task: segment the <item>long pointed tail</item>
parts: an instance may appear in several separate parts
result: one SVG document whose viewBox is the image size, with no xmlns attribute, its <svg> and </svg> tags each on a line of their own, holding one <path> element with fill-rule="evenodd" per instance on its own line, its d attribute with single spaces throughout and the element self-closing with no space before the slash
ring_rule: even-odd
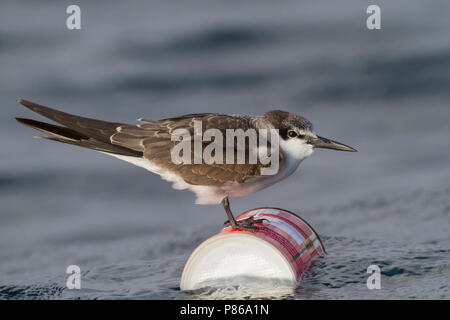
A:
<svg viewBox="0 0 450 320">
<path fill-rule="evenodd" d="M 76 116 L 43 106 L 37 104 L 20 98 L 19 103 L 37 113 L 63 125 L 64 126 L 60 126 L 34 120 L 21 118 L 15 118 L 18 122 L 50 135 L 42 138 L 45 139 L 70 144 L 95 150 L 120 155 L 142 157 L 142 152 L 121 146 L 112 144 L 110 137 L 117 132 L 116 128 L 124 124 L 98 120 Z"/>
</svg>

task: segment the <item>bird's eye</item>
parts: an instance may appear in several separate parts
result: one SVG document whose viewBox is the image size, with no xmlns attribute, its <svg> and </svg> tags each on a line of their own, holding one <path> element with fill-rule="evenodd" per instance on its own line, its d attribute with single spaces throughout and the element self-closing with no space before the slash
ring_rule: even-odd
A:
<svg viewBox="0 0 450 320">
<path fill-rule="evenodd" d="M 292 138 L 296 137 L 297 135 L 298 134 L 294 131 L 292 130 L 288 132 L 288 136 Z"/>
</svg>

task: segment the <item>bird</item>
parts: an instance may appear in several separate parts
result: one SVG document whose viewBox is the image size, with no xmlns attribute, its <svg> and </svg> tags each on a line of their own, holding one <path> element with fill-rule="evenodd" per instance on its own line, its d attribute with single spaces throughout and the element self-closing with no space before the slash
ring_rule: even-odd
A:
<svg viewBox="0 0 450 320">
<path fill-rule="evenodd" d="M 241 229 L 247 231 L 255 231 L 262 227 L 263 219 L 248 218 L 236 221 L 230 208 L 229 198 L 248 195 L 268 187 L 286 178 L 295 172 L 301 162 L 312 154 L 315 149 L 322 148 L 351 152 L 358 150 L 342 143 L 316 135 L 312 123 L 302 116 L 282 110 L 271 110 L 259 116 L 217 113 L 196 113 L 157 120 L 141 118 L 137 120 L 141 123 L 136 125 L 98 120 L 74 115 L 41 105 L 21 98 L 18 103 L 58 124 L 53 124 L 25 118 L 15 118 L 19 122 L 48 135 L 40 138 L 91 149 L 110 155 L 157 174 L 163 179 L 172 183 L 172 188 L 180 190 L 186 189 L 196 193 L 196 204 L 222 204 L 227 216 L 225 224 L 233 229 Z M 276 173 L 268 175 L 262 174 L 267 165 L 259 161 L 252 163 L 246 159 L 246 163 L 174 163 L 171 152 L 177 143 L 171 138 L 175 131 L 182 129 L 195 135 L 194 128 L 196 121 L 202 123 L 202 130 L 216 129 L 225 134 L 228 129 L 240 130 L 275 130 L 279 148 L 277 159 L 279 164 Z"/>
</svg>

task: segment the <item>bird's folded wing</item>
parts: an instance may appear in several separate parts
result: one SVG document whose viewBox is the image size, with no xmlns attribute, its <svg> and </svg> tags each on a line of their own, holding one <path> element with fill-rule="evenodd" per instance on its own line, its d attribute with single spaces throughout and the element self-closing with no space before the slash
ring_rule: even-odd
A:
<svg viewBox="0 0 450 320">
<path fill-rule="evenodd" d="M 172 160 L 171 151 L 177 142 L 171 140 L 172 133 L 177 129 L 185 129 L 194 137 L 194 120 L 202 121 L 202 133 L 209 129 L 217 129 L 221 131 L 223 137 L 226 138 L 226 129 L 241 129 L 245 131 L 249 129 L 256 129 L 251 117 L 244 116 L 208 113 L 190 114 L 179 117 L 163 119 L 158 121 L 141 119 L 141 125 L 132 125 L 93 119 L 77 116 L 21 99 L 20 103 L 33 111 L 64 126 L 59 126 L 29 119 L 17 118 L 19 122 L 51 135 L 45 139 L 71 144 L 112 154 L 146 158 L 153 164 L 161 168 L 178 175 L 187 183 L 195 185 L 220 185 L 230 182 L 242 182 L 251 177 L 261 175 L 261 170 L 264 166 L 259 162 L 250 164 L 248 155 L 249 143 L 245 143 L 245 164 L 237 164 L 236 160 L 233 164 L 226 164 L 226 158 L 227 150 L 223 150 L 223 164 L 175 164 Z M 236 142 L 233 150 L 235 161 L 238 146 Z M 193 163 L 195 148 L 191 146 L 191 159 Z M 210 143 L 204 142 L 203 147 Z M 280 164 L 282 159 L 280 152 Z"/>
<path fill-rule="evenodd" d="M 143 152 L 145 158 L 155 165 L 178 175 L 186 182 L 193 185 L 221 185 L 230 182 L 242 182 L 251 177 L 261 175 L 261 168 L 265 166 L 259 162 L 250 164 L 247 156 L 244 164 L 226 164 L 226 150 L 223 151 L 223 164 L 193 164 L 195 147 L 191 146 L 191 164 L 176 164 L 172 161 L 171 152 L 173 148 L 178 142 L 171 140 L 171 134 L 177 129 L 186 129 L 194 137 L 194 120 L 202 122 L 202 133 L 208 129 L 219 129 L 222 133 L 224 140 L 226 135 L 226 129 L 241 129 L 245 130 L 255 128 L 250 117 L 223 115 L 225 114 L 202 113 L 204 114 L 191 114 L 176 118 L 169 118 L 158 121 L 140 119 L 143 123 L 138 126 L 124 125 L 119 127 L 116 132 L 111 138 L 112 143 L 131 149 Z M 246 155 L 248 154 L 248 143 L 245 143 Z M 211 142 L 202 142 L 204 147 Z M 237 145 L 235 142 L 234 152 L 235 156 Z"/>
</svg>

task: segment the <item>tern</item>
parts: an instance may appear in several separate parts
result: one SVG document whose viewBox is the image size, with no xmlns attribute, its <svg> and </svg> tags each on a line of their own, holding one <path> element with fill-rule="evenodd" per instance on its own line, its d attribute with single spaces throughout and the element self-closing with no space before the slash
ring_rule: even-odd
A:
<svg viewBox="0 0 450 320">
<path fill-rule="evenodd" d="M 316 148 L 323 148 L 353 152 L 357 150 L 342 143 L 316 135 L 311 122 L 301 116 L 281 110 L 269 111 L 260 116 L 212 113 L 199 113 L 158 120 L 138 119 L 140 124 L 135 125 L 97 120 L 74 115 L 43 106 L 20 98 L 19 103 L 33 111 L 59 124 L 57 125 L 24 118 L 15 118 L 21 123 L 47 134 L 41 138 L 91 149 L 116 157 L 157 174 L 163 179 L 172 183 L 174 189 L 188 189 L 196 194 L 196 204 L 223 204 L 228 219 L 226 223 L 234 229 L 253 231 L 259 228 L 261 220 L 248 219 L 236 221 L 230 209 L 229 198 L 248 195 L 270 186 L 284 179 L 293 173 L 304 159 L 310 156 Z M 264 129 L 275 131 L 279 142 L 278 169 L 273 175 L 263 175 L 262 170 L 266 165 L 258 161 L 254 163 L 247 162 L 243 163 L 174 163 L 171 152 L 176 144 L 171 137 L 177 129 L 184 129 L 188 132 L 193 132 L 195 121 L 201 121 L 203 130 L 214 129 L 224 132 L 230 129 L 245 131 L 251 129 L 259 130 Z"/>
</svg>

